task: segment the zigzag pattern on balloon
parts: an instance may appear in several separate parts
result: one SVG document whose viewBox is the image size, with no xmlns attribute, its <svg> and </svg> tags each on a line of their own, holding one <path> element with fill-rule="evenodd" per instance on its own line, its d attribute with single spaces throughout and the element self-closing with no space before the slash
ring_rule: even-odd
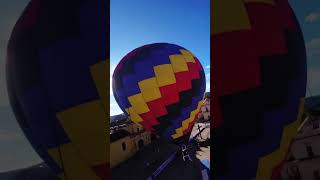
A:
<svg viewBox="0 0 320 180">
<path fill-rule="evenodd" d="M 106 104 L 107 99 L 103 97 L 107 94 L 104 85 L 106 74 L 106 61 L 100 61 L 90 67 L 91 74 L 99 93 L 99 98 L 67 109 L 56 114 L 64 130 L 70 139 L 70 143 L 62 144 L 57 147 L 49 149 L 48 152 L 53 159 L 58 163 L 61 168 L 65 168 L 68 172 L 60 173 L 59 175 L 61 179 L 74 178 L 99 179 L 97 175 L 102 178 L 107 178 L 109 167 L 109 158 L 108 154 L 109 148 L 104 148 L 108 143 L 109 138 L 105 138 L 105 129 L 107 129 L 107 123 L 101 120 L 107 116 L 107 106 L 101 106 L 101 104 Z M 81 123 L 83 122 L 78 120 L 91 119 L 89 123 Z M 86 160 L 84 162 L 77 158 L 79 156 L 83 157 Z M 86 138 L 84 137 L 95 137 L 94 139 Z M 84 164 L 89 164 L 89 166 L 82 165 Z M 61 158 L 59 154 L 59 153 L 61 153 Z M 81 173 L 77 172 L 81 170 Z M 78 151 L 80 148 L 81 152 Z"/>
<path fill-rule="evenodd" d="M 108 108 L 107 101 L 108 94 L 105 85 L 107 74 L 107 61 L 109 54 L 108 32 L 109 28 L 106 24 L 109 14 L 105 11 L 109 9 L 106 1 L 93 0 L 65 2 L 62 8 L 59 3 L 52 1 L 36 1 L 32 0 L 18 21 L 13 31 L 9 42 L 8 49 L 7 77 L 10 100 L 17 119 L 26 136 L 35 150 L 43 160 L 61 180 L 66 179 L 70 180 L 81 179 L 106 179 L 109 175 L 109 148 L 107 148 L 109 139 L 106 133 L 107 125 L 106 120 Z M 51 10 L 59 8 L 59 14 Z"/>
<path fill-rule="evenodd" d="M 300 99 L 305 96 L 306 76 L 306 66 L 304 40 L 299 25 L 287 0 L 233 0 L 231 6 L 229 1 L 213 0 L 211 4 L 212 11 L 211 46 L 211 58 L 213 65 L 213 78 L 215 94 L 215 99 L 212 104 L 214 119 L 212 124 L 215 129 L 212 136 L 217 137 L 214 142 L 215 152 L 221 156 L 213 156 L 213 160 L 217 165 L 216 172 L 221 172 L 216 179 L 251 179 L 255 177 L 259 158 L 270 160 L 269 165 L 276 166 L 284 157 L 272 152 L 284 152 L 285 146 L 279 146 L 280 143 L 285 144 L 290 142 L 291 138 L 284 138 L 282 143 L 281 138 L 284 133 L 284 128 L 293 123 L 297 118 Z M 267 174 L 263 174 L 264 178 L 271 179 L 272 175 L 271 169 Z M 263 167 L 267 161 L 260 161 L 259 166 Z M 240 167 L 245 160 L 247 167 Z M 263 177 L 259 175 L 257 179 Z"/>
<path fill-rule="evenodd" d="M 299 107 L 299 111 L 297 119 L 283 128 L 283 131 L 281 139 L 281 143 L 279 144 L 279 148 L 267 155 L 260 158 L 259 157 L 259 161 L 257 169 L 257 173 L 255 179 L 258 180 L 263 180 L 276 179 L 276 177 L 271 177 L 276 173 L 272 172 L 277 170 L 277 166 L 281 165 L 281 161 L 285 159 L 287 157 L 287 153 L 289 149 L 292 140 L 298 132 L 297 131 L 298 127 L 301 125 L 301 121 L 302 115 L 304 111 L 304 98 L 301 98 L 300 104 Z"/>
<path fill-rule="evenodd" d="M 205 78 L 203 70 L 199 60 L 188 51 L 181 47 L 170 44 L 161 43 L 144 46 L 136 49 L 123 58 L 116 68 L 113 77 L 113 88 L 116 99 L 123 111 L 130 115 L 132 121 L 140 124 L 149 131 L 158 132 L 168 139 L 176 139 L 190 132 L 197 112 L 199 112 L 199 104 L 202 100 L 204 91 Z"/>
<path fill-rule="evenodd" d="M 273 0 L 252 0 L 248 1 L 242 0 L 235 0 L 232 7 L 227 1 L 214 0 L 213 5 L 217 10 L 213 14 L 214 28 L 212 28 L 215 43 L 220 45 L 213 46 L 214 59 L 223 59 L 223 61 L 218 61 L 213 63 L 218 63 L 216 73 L 224 79 L 217 79 L 218 86 L 217 87 L 218 96 L 224 96 L 254 88 L 261 86 L 263 80 L 261 76 L 262 71 L 261 66 L 262 57 L 277 58 L 282 55 L 288 54 L 288 50 L 285 33 L 289 30 L 296 30 L 296 25 L 291 17 L 292 13 L 286 6 L 286 1 L 280 0 L 276 6 L 272 4 Z M 221 111 L 214 112 L 216 117 L 213 125 L 217 127 L 221 122 Z M 282 58 L 284 60 L 290 58 L 289 55 Z M 223 71 L 227 68 L 233 68 L 229 71 Z M 222 51 L 222 49 L 227 49 L 231 52 Z M 242 57 L 242 60 L 238 60 L 237 57 Z M 223 14 L 233 11 L 231 14 Z M 224 17 L 223 21 L 218 19 Z M 233 76 L 228 72 L 232 71 Z M 218 103 L 216 100 L 212 103 Z M 281 10 L 285 7 L 285 11 Z M 278 61 L 280 65 L 281 60 Z"/>
</svg>

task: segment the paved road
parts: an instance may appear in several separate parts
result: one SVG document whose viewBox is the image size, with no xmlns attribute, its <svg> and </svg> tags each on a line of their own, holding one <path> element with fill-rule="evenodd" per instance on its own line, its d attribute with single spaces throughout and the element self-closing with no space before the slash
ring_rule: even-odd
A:
<svg viewBox="0 0 320 180">
<path fill-rule="evenodd" d="M 147 146 L 130 159 L 117 167 L 111 170 L 111 179 L 116 180 L 145 180 L 171 155 L 180 148 L 178 146 L 167 143 L 163 141 L 158 141 L 159 152 L 155 151 L 155 145 L 151 144 Z M 193 162 L 184 162 L 180 154 L 180 152 L 171 162 L 158 176 L 153 179 L 157 180 L 166 180 L 170 179 L 189 180 L 202 180 L 201 171 L 199 165 L 200 162 L 195 158 L 195 148 L 191 149 L 193 156 L 192 155 Z"/>
</svg>

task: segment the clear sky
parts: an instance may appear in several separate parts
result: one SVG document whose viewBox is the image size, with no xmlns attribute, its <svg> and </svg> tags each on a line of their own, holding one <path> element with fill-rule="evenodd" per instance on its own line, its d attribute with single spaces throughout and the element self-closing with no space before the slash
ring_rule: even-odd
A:
<svg viewBox="0 0 320 180">
<path fill-rule="evenodd" d="M 20 128 L 16 120 L 9 104 L 7 92 L 6 88 L 5 73 L 5 65 L 6 49 L 7 43 L 14 25 L 23 10 L 29 1 L 30 0 L 0 0 L 0 172 L 29 166 L 41 162 L 41 160 L 35 152 L 25 137 Z"/>
<path fill-rule="evenodd" d="M 201 61 L 206 73 L 207 87 L 208 92 L 210 79 L 209 75 L 210 55 L 210 0 L 191 0 L 187 1 L 177 0 L 141 0 L 137 1 L 127 0 L 111 0 L 111 39 L 110 43 L 111 49 L 111 58 L 110 77 L 116 65 L 127 53 L 136 48 L 146 44 L 161 42 L 166 42 L 179 45 L 189 50 Z M 120 114 L 122 112 L 114 99 L 111 88 L 110 91 L 110 110 L 111 115 Z"/>
<path fill-rule="evenodd" d="M 115 67 L 116 63 L 127 53 L 133 49 L 142 45 L 155 42 L 168 42 L 180 45 L 192 51 L 201 61 L 204 67 L 209 64 L 209 4 L 208 0 L 189 0 L 185 1 L 181 0 L 111 0 L 111 69 Z M 12 29 L 17 19 L 29 0 L 0 0 L 0 172 L 32 165 L 41 161 L 28 142 L 21 131 L 12 112 L 8 102 L 5 79 L 5 64 L 6 46 Z M 308 85 L 313 95 L 320 95 L 320 84 L 319 80 L 320 74 L 320 0 L 290 0 L 292 6 L 296 13 L 303 31 L 306 43 L 308 56 Z M 115 100 L 110 102 L 111 107 L 117 107 Z M 113 114 L 117 114 L 116 110 Z"/>
<path fill-rule="evenodd" d="M 307 53 L 308 57 L 308 87 L 307 96 L 313 95 L 320 95 L 320 83 L 319 79 L 320 75 L 320 0 L 290 0 L 292 7 L 296 13 L 298 19 L 303 32 L 306 44 Z"/>
</svg>

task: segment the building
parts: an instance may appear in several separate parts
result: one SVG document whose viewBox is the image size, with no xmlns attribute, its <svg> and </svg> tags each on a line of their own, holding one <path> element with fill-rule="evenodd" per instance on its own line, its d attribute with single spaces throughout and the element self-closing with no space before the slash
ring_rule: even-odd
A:
<svg viewBox="0 0 320 180">
<path fill-rule="evenodd" d="M 113 116 L 112 115 L 110 125 L 110 164 L 111 168 L 115 167 L 121 163 L 127 160 L 137 153 L 141 148 L 150 143 L 152 139 L 156 139 L 155 135 L 151 135 L 151 133 L 144 130 L 143 127 L 130 121 L 130 118 L 123 114 L 119 115 Z M 201 138 L 200 142 L 206 140 L 210 138 L 210 93 L 206 92 L 204 96 L 203 103 L 199 117 L 201 122 L 198 121 L 197 127 L 202 128 L 207 128 L 201 132 L 197 138 Z M 199 130 L 194 128 L 192 134 L 192 135 L 196 135 Z"/>
<path fill-rule="evenodd" d="M 127 117 L 126 120 L 117 120 L 117 123 L 111 123 L 110 134 L 110 164 L 111 168 L 115 167 L 121 163 L 125 161 L 131 157 L 137 152 L 141 149 L 147 144 L 151 143 L 151 134 L 143 129 L 141 126 L 130 121 Z"/>
<path fill-rule="evenodd" d="M 201 112 L 205 121 L 209 121 L 210 119 L 210 92 L 206 92 L 205 95 L 202 107 L 201 108 Z"/>
<path fill-rule="evenodd" d="M 320 123 L 320 117 L 318 113 L 311 113 L 313 114 L 308 113 L 305 118 L 305 119 L 299 128 L 298 132 L 291 145 L 287 158 L 287 162 L 286 162 L 282 171 L 282 180 L 320 180 L 320 127 L 319 129 Z"/>
<path fill-rule="evenodd" d="M 209 121 L 211 117 L 210 116 L 210 92 L 206 92 L 204 96 L 203 103 L 203 105 L 201 107 L 201 111 L 198 115 L 198 121 L 200 122 L 204 122 Z"/>
</svg>

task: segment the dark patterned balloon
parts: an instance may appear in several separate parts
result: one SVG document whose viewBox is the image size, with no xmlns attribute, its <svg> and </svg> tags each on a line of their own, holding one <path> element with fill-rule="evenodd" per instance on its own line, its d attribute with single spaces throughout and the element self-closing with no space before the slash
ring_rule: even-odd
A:
<svg viewBox="0 0 320 180">
<path fill-rule="evenodd" d="M 106 133 L 107 101 L 107 90 L 105 86 L 107 79 L 106 64 L 109 54 L 109 26 L 108 0 L 72 0 L 68 1 L 32 0 L 24 11 L 14 28 L 8 46 L 7 77 L 9 95 L 11 104 L 17 119 L 26 136 L 36 151 L 50 168 L 62 179 L 74 180 L 85 179 L 90 180 L 107 179 L 109 162 L 108 157 L 108 138 Z"/>
<path fill-rule="evenodd" d="M 276 179 L 281 169 L 281 164 L 285 157 L 291 140 L 295 134 L 300 120 L 300 114 L 303 104 L 306 86 L 306 55 L 303 37 L 294 14 L 287 0 L 236 0 L 232 1 L 218 0 L 212 0 L 211 5 L 212 18 L 211 47 L 213 90 L 212 108 L 213 112 L 213 144 L 214 180 L 228 180 L 232 179 L 243 180 L 253 179 L 258 180 L 265 180 Z"/>
<path fill-rule="evenodd" d="M 128 114 L 133 122 L 140 124 L 146 129 L 159 135 L 171 142 L 173 141 L 177 143 L 188 139 L 194 123 L 196 115 L 199 112 L 205 89 L 205 77 L 203 69 L 198 59 L 187 50 L 177 45 L 164 43 L 157 43 L 143 46 L 134 50 L 125 56 L 116 67 L 113 76 L 113 92 L 116 100 L 122 110 Z"/>
</svg>

